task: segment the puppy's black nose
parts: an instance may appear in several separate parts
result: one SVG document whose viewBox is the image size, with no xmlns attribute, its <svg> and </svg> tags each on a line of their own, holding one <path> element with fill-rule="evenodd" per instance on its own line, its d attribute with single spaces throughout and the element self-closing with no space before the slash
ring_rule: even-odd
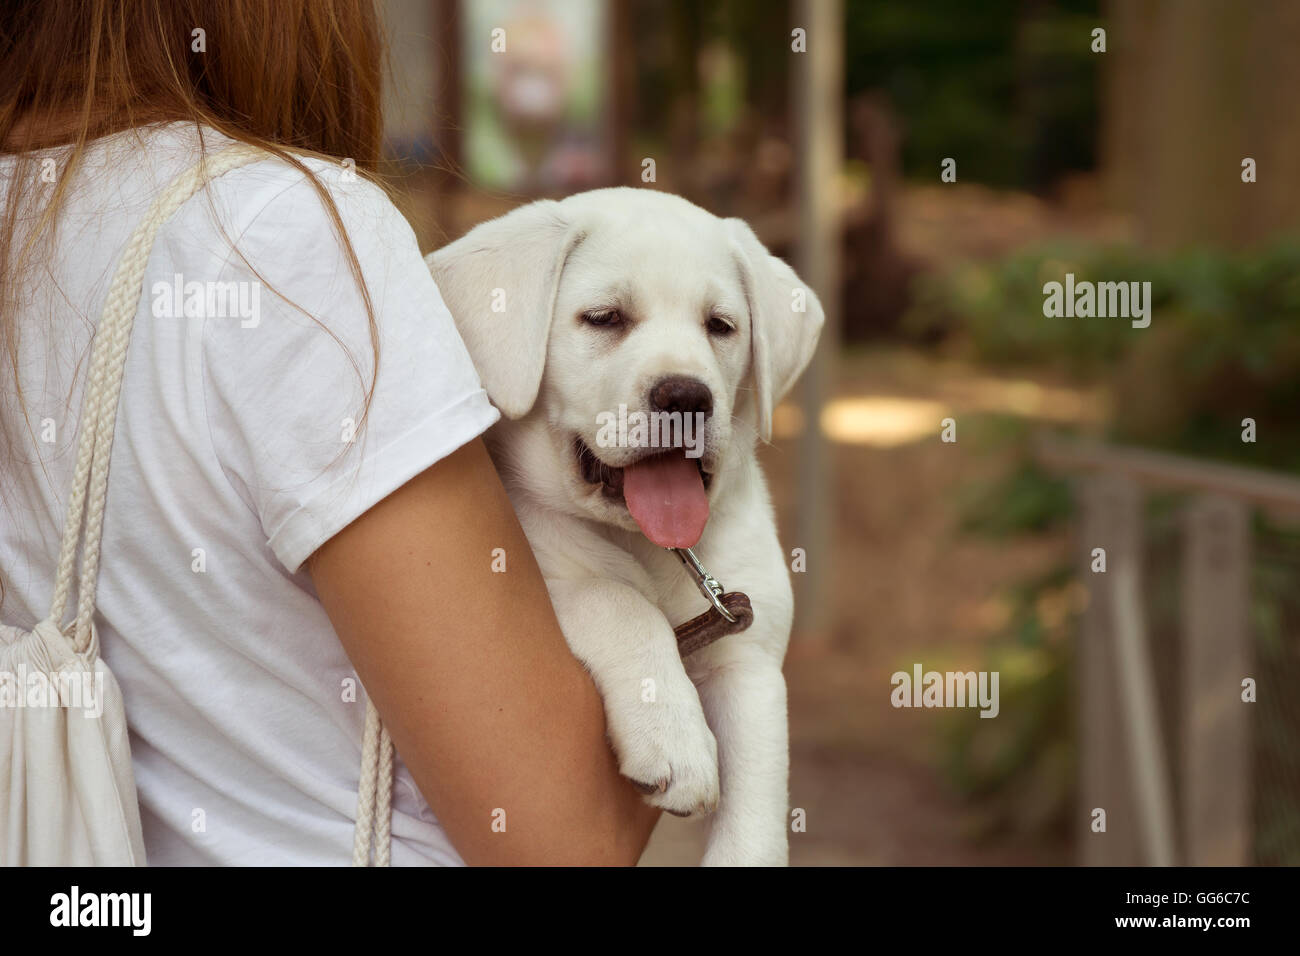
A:
<svg viewBox="0 0 1300 956">
<path fill-rule="evenodd" d="M 712 394 L 709 388 L 699 380 L 683 376 L 672 376 L 659 381 L 650 391 L 650 403 L 653 410 L 661 412 L 700 413 L 710 415 L 713 409 Z"/>
</svg>

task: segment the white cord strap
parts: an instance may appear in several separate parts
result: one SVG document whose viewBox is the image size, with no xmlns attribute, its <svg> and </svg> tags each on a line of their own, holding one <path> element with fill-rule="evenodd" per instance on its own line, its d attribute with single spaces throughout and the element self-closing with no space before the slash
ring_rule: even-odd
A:
<svg viewBox="0 0 1300 956">
<path fill-rule="evenodd" d="M 50 619 L 60 626 L 70 595 L 76 552 L 85 518 L 85 536 L 79 580 L 77 611 L 72 637 L 75 650 L 81 654 L 98 642 L 92 626 L 109 466 L 118 403 L 128 344 L 142 293 L 143 276 L 158 228 L 207 181 L 232 169 L 267 157 L 264 151 L 239 143 L 203 160 L 177 177 L 154 203 L 129 240 L 114 275 L 93 344 L 82 409 L 76 460 L 65 519 Z"/>
<path fill-rule="evenodd" d="M 143 277 L 157 231 L 203 184 L 229 171 L 270 157 L 267 151 L 238 142 L 202 160 L 176 178 L 151 207 L 128 241 L 116 270 L 93 342 L 81 416 L 76 459 L 65 520 L 49 620 L 67 634 L 61 623 L 71 594 L 75 560 L 84 522 L 85 531 L 72 642 L 77 653 L 90 652 L 91 660 L 98 656 L 98 639 L 93 623 L 109 466 L 118 404 L 127 351 L 142 292 Z M 368 699 L 354 847 L 354 865 L 368 864 L 373 834 L 375 865 L 388 866 L 391 854 L 391 804 L 394 758 L 394 747 L 374 705 Z"/>
<path fill-rule="evenodd" d="M 389 866 L 391 862 L 391 804 L 393 779 L 394 747 L 374 704 L 368 699 L 367 704 L 353 856 L 353 866 L 369 866 L 373 834 L 375 866 Z"/>
</svg>

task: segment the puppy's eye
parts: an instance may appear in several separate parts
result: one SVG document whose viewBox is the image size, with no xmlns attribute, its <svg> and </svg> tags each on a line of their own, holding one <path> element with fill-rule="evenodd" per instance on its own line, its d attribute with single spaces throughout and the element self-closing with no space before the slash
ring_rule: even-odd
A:
<svg viewBox="0 0 1300 956">
<path fill-rule="evenodd" d="M 623 314 L 618 309 L 600 309 L 584 312 L 581 317 L 584 322 L 590 325 L 600 327 L 620 326 L 623 322 Z"/>
<path fill-rule="evenodd" d="M 710 334 L 721 335 L 727 335 L 735 331 L 733 326 L 725 320 L 716 316 L 711 316 L 706 324 L 706 328 Z"/>
</svg>

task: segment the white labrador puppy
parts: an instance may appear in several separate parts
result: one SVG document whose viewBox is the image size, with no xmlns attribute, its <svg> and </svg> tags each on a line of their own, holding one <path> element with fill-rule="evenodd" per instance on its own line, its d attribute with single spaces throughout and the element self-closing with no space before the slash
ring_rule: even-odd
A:
<svg viewBox="0 0 1300 956">
<path fill-rule="evenodd" d="M 679 815 L 713 813 L 704 864 L 787 864 L 788 730 L 783 664 L 792 618 L 791 583 L 768 492 L 755 455 L 756 441 L 770 439 L 772 409 L 811 359 L 824 319 L 820 303 L 785 263 L 769 254 L 743 220 L 718 218 L 677 196 L 620 187 L 533 203 L 483 225 L 426 258 L 492 399 L 504 415 L 486 441 L 539 563 L 567 642 L 592 675 L 606 707 L 608 730 L 622 773 L 645 789 L 649 803 Z M 727 590 L 748 593 L 755 613 L 752 626 L 680 659 L 673 628 L 710 607 L 670 547 L 690 547 Z M 666 411 L 703 424 L 702 437 L 683 426 L 669 448 L 639 442 L 611 443 L 610 424 L 622 407 L 628 421 Z"/>
</svg>

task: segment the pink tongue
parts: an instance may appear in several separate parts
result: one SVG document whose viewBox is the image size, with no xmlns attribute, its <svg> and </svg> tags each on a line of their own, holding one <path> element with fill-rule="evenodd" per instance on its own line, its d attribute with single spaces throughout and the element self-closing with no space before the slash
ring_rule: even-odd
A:
<svg viewBox="0 0 1300 956">
<path fill-rule="evenodd" d="M 623 478 L 623 494 L 630 513 L 648 539 L 663 547 L 685 548 L 694 546 L 700 538 L 709 514 L 709 507 L 701 475 L 695 459 L 672 452 L 647 459 L 625 468 Z"/>
</svg>

